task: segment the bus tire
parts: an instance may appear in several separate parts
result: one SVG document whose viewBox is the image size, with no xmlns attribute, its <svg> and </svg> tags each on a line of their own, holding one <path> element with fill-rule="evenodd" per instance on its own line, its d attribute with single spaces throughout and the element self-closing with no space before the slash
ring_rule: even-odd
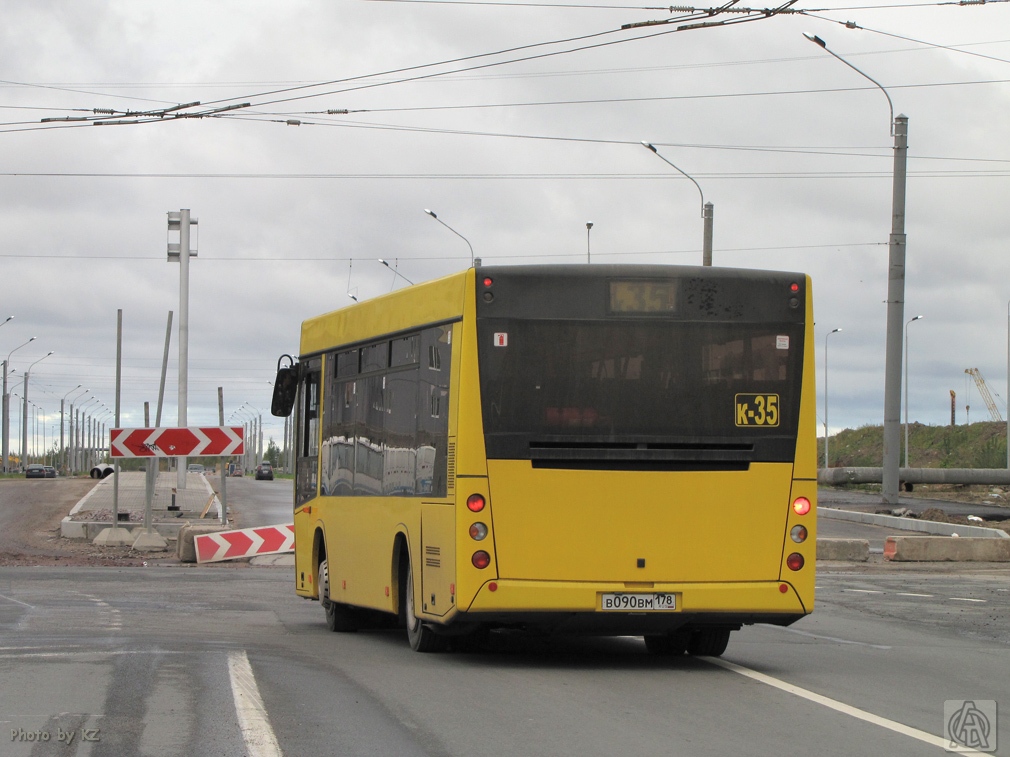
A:
<svg viewBox="0 0 1010 757">
<path fill-rule="evenodd" d="M 320 600 L 325 614 L 327 627 L 334 632 L 354 632 L 358 630 L 358 625 L 355 611 L 346 604 L 333 602 L 329 597 L 328 561 L 324 560 L 319 564 L 318 579 L 318 584 L 320 592 Z"/>
<path fill-rule="evenodd" d="M 686 652 L 689 641 L 689 637 L 679 630 L 664 634 L 652 635 L 646 635 L 644 638 L 646 649 L 651 654 L 661 656 L 678 656 L 682 655 Z"/>
<path fill-rule="evenodd" d="M 402 593 L 403 615 L 410 647 L 415 651 L 423 653 L 439 652 L 445 650 L 447 638 L 437 634 L 419 618 L 415 615 L 414 610 L 412 571 L 408 564 L 405 581 Z"/>
<path fill-rule="evenodd" d="M 707 628 L 694 631 L 687 646 L 688 653 L 695 656 L 710 656 L 717 657 L 722 655 L 726 650 L 732 629 L 722 628 Z"/>
</svg>

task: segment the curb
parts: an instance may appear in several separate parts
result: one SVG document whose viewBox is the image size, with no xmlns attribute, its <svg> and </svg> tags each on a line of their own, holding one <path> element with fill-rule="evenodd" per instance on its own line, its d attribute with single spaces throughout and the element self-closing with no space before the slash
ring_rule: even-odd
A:
<svg viewBox="0 0 1010 757">
<path fill-rule="evenodd" d="M 890 536 L 885 541 L 883 557 L 886 561 L 937 562 L 969 561 L 976 562 L 1010 562 L 1010 541 L 988 538 L 946 538 L 930 536 Z"/>
<path fill-rule="evenodd" d="M 1010 539 L 1010 535 L 1000 529 L 944 523 L 872 513 L 868 513 L 823 507 L 818 507 L 817 512 L 827 518 L 889 527 L 905 531 L 913 531 L 936 535 L 970 537 L 993 539 Z"/>
<path fill-rule="evenodd" d="M 818 538 L 816 542 L 816 560 L 866 562 L 869 558 L 869 545 L 868 540 L 862 539 L 830 538 Z"/>
</svg>

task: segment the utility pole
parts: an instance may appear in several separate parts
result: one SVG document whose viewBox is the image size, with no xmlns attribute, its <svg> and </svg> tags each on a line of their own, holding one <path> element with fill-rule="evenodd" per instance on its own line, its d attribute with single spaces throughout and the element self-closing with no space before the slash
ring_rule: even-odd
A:
<svg viewBox="0 0 1010 757">
<path fill-rule="evenodd" d="M 168 212 L 168 228 L 170 232 L 179 231 L 179 244 L 168 243 L 168 262 L 178 261 L 180 265 L 179 306 L 179 369 L 178 392 L 178 425 L 181 429 L 187 426 L 188 381 L 189 281 L 189 267 L 190 257 L 197 257 L 197 250 L 190 250 L 190 226 L 198 224 L 198 220 L 191 218 L 189 209 L 182 209 L 178 212 Z M 177 489 L 186 489 L 187 457 L 177 457 Z"/>
</svg>

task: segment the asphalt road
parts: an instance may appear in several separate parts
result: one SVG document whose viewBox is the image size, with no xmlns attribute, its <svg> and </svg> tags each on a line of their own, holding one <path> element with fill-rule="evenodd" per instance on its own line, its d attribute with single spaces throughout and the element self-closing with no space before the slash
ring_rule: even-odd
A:
<svg viewBox="0 0 1010 757">
<path fill-rule="evenodd" d="M 400 630 L 334 634 L 326 630 L 319 604 L 294 597 L 288 569 L 159 567 L 112 569 L 0 568 L 0 753 L 7 755 L 441 755 L 512 757 L 535 755 L 748 755 L 922 755 L 943 752 L 925 741 L 942 733 L 945 700 L 1010 703 L 1010 595 L 1007 571 L 955 574 L 887 567 L 821 572 L 816 613 L 790 628 L 750 627 L 735 634 L 723 659 L 651 657 L 639 638 L 549 639 L 497 634 L 485 652 L 424 655 L 412 652 Z M 59 745 L 56 738 L 72 733 L 74 743 Z M 1010 754 L 1009 733 L 997 753 Z"/>
</svg>

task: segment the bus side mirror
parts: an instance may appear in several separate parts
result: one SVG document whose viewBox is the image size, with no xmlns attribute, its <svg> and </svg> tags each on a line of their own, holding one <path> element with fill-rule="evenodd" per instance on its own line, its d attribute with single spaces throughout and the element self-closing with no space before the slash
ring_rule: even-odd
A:
<svg viewBox="0 0 1010 757">
<path fill-rule="evenodd" d="M 287 417 L 291 415 L 295 401 L 298 379 L 298 368 L 291 356 L 282 354 L 278 361 L 278 367 L 274 385 L 271 407 L 271 414 L 276 417 Z M 282 367 L 281 363 L 286 357 L 290 365 Z"/>
</svg>

